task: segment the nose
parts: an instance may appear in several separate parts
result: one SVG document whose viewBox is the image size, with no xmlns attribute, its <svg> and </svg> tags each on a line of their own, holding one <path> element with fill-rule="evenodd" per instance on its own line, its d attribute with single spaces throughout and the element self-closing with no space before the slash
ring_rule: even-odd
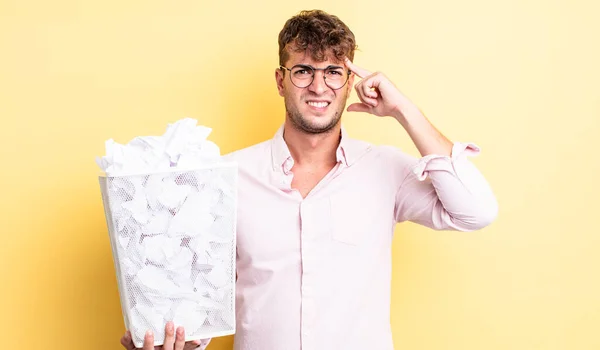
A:
<svg viewBox="0 0 600 350">
<path fill-rule="evenodd" d="M 315 71 L 314 76 L 312 83 L 308 86 L 308 89 L 316 94 L 321 94 L 330 88 L 325 84 L 324 74 L 326 74 L 322 71 Z"/>
</svg>

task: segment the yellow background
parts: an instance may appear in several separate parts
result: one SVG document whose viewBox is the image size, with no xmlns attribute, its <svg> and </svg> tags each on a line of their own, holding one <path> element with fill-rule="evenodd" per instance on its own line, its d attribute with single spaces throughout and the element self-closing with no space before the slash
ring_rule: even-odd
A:
<svg viewBox="0 0 600 350">
<path fill-rule="evenodd" d="M 397 228 L 394 246 L 392 323 L 396 349 L 415 350 L 600 349 L 600 233 L 598 221 L 600 122 L 600 51 L 598 43 L 600 5 L 595 1 L 471 0 L 342 1 L 268 2 L 170 1 L 42 1 L 0 0 L 0 138 L 1 230 L 0 347 L 8 349 L 116 349 L 124 329 L 94 158 L 104 154 L 104 141 L 111 138 L 123 144 L 138 135 L 162 135 L 168 123 L 189 116 L 214 129 L 210 137 L 225 153 L 270 138 L 283 119 L 283 106 L 273 78 L 277 61 L 277 34 L 287 18 L 302 9 L 320 8 L 339 15 L 355 32 L 360 49 L 354 62 L 367 69 L 384 71 L 450 139 L 477 143 L 484 152 L 474 160 L 492 184 L 501 206 L 495 224 L 478 233 L 435 232 L 406 223 Z M 351 135 L 377 143 L 392 143 L 416 155 L 416 150 L 399 125 L 390 119 L 346 113 L 343 120 Z M 232 337 L 216 339 L 209 350 L 231 349 Z"/>
</svg>

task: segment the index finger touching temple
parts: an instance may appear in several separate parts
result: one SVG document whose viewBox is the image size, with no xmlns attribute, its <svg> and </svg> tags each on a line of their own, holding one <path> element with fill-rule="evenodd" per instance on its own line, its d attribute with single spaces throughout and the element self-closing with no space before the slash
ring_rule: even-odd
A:
<svg viewBox="0 0 600 350">
<path fill-rule="evenodd" d="M 347 67 L 358 76 L 361 78 L 363 78 L 371 74 L 368 70 L 362 68 L 357 66 L 354 64 L 346 57 L 344 62 Z"/>
</svg>

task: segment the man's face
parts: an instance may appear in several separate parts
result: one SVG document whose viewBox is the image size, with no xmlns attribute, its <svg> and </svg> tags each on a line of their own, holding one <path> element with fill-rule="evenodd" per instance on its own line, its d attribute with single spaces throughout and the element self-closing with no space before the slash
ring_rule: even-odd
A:
<svg viewBox="0 0 600 350">
<path fill-rule="evenodd" d="M 301 131 L 312 134 L 317 134 L 329 131 L 339 123 L 352 87 L 354 75 L 351 75 L 345 85 L 336 91 L 325 84 L 324 71 L 315 71 L 315 75 L 311 84 L 303 89 L 294 85 L 290 79 L 291 71 L 277 69 L 276 77 L 279 94 L 284 98 L 287 116 L 293 126 Z M 285 67 L 291 68 L 299 64 L 311 66 L 315 68 L 324 68 L 330 66 L 338 66 L 347 72 L 347 67 L 341 62 L 332 60 L 329 54 L 326 61 L 320 62 L 314 61 L 308 53 L 290 51 Z"/>
</svg>

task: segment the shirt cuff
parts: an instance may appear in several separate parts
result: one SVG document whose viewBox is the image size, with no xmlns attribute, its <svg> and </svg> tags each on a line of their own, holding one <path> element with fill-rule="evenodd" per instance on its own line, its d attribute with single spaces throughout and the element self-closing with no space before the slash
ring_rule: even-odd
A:
<svg viewBox="0 0 600 350">
<path fill-rule="evenodd" d="M 463 143 L 457 142 L 453 144 L 451 155 L 449 156 L 433 154 L 422 157 L 412 169 L 413 172 L 419 181 L 423 181 L 427 178 L 429 171 L 447 171 L 455 174 L 456 172 L 454 165 L 456 161 L 463 159 L 468 156 L 477 156 L 480 152 L 480 148 L 476 145 L 472 143 Z"/>
</svg>

